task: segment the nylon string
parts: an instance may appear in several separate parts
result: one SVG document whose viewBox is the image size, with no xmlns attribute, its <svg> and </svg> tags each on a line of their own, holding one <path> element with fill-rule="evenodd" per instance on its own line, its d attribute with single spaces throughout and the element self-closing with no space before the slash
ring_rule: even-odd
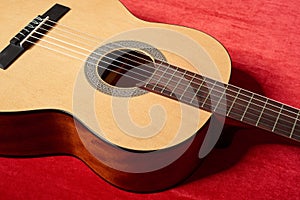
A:
<svg viewBox="0 0 300 200">
<path fill-rule="evenodd" d="M 47 20 L 58 25 L 78 33 L 74 33 L 58 27 L 45 23 L 43 24 L 50 27 L 53 29 L 58 29 L 66 33 L 77 36 L 78 37 L 87 41 L 96 42 L 96 37 L 94 37 L 85 33 L 82 33 L 74 29 L 67 27 L 67 26 L 56 23 L 50 20 Z M 36 33 L 47 38 L 48 37 L 49 38 L 76 48 L 92 53 L 93 51 L 65 41 L 36 31 L 34 32 Z M 40 40 L 53 45 L 81 55 L 88 57 L 89 55 L 82 53 L 79 52 L 52 42 L 33 36 L 30 36 L 35 39 Z M 71 57 L 83 61 L 85 61 L 85 59 L 81 59 L 75 56 L 48 47 L 31 41 L 30 41 L 28 37 L 27 42 L 38 45 L 40 46 L 48 49 Z M 299 113 L 296 113 L 292 111 L 285 109 L 281 109 L 279 110 L 284 110 L 290 113 L 297 115 L 297 119 L 296 117 L 294 125 L 296 125 L 298 121 L 300 121 L 299 117 Z M 67 36 L 62 34 L 54 33 L 53 33 L 69 39 L 73 41 L 75 41 L 71 36 Z M 164 73 L 168 73 L 168 74 L 173 76 L 177 72 L 175 69 L 171 68 L 170 69 L 174 70 L 174 73 L 169 73 L 164 71 Z M 105 68 L 107 70 L 112 71 L 121 75 L 126 76 L 126 74 L 120 73 L 116 71 Z M 150 61 L 143 58 L 135 56 L 137 55 L 133 55 L 131 56 L 136 57 L 147 62 L 149 62 Z M 144 65 L 143 63 L 139 63 L 135 60 L 133 60 L 126 58 L 126 59 L 134 62 L 138 64 Z M 157 61 L 160 61 L 162 65 L 163 64 L 170 66 L 170 64 L 160 60 Z M 136 77 L 129 77 L 141 82 L 144 82 L 144 80 L 137 79 Z M 197 77 L 193 76 L 194 77 L 189 77 L 193 79 L 191 80 L 197 79 L 201 81 L 203 81 L 203 79 L 198 79 Z M 118 46 L 121 48 L 129 48 L 123 46 L 119 44 L 113 44 Z M 77 41 L 75 42 L 80 43 L 91 47 L 91 45 L 87 45 L 86 43 L 79 42 Z M 114 66 L 127 71 L 127 69 L 114 65 Z M 231 89 L 227 90 L 237 94 L 237 92 Z M 117 62 L 119 62 L 128 66 L 130 66 L 128 64 L 120 61 Z M 242 89 L 233 85 L 227 84 L 238 89 Z M 146 66 L 155 70 L 159 70 L 160 69 L 149 67 L 151 66 Z M 235 98 L 239 98 L 237 96 L 233 96 L 229 94 L 226 94 Z M 273 109 L 265 108 L 276 113 L 277 115 L 276 111 L 272 110 Z M 293 119 L 295 119 L 294 118 L 288 115 L 285 116 Z M 45 30 L 46 32 L 50 32 L 47 29 L 39 28 Z M 258 94 L 256 94 L 260 97 L 267 98 Z M 223 87 L 216 85 L 217 87 L 221 87 L 221 89 L 225 89 Z M 262 106 L 256 104 L 256 106 L 262 108 Z M 143 71 L 150 73 L 149 71 L 146 71 L 142 69 L 140 70 Z M 242 101 L 247 102 L 247 101 L 243 99 L 239 99 Z M 256 99 L 258 101 L 263 102 L 265 102 L 259 99 Z M 246 96 L 244 97 L 248 97 L 247 95 L 240 93 L 240 94 Z M 89 37 L 89 38 L 81 36 L 85 35 Z M 105 56 L 109 59 L 112 60 L 112 58 Z M 272 105 L 270 106 L 277 107 L 276 105 Z M 289 123 L 291 122 L 289 121 L 283 120 L 285 121 Z M 247 91 L 248 92 L 254 94 L 253 92 Z M 106 63 L 111 65 L 113 64 L 111 63 Z M 143 76 L 143 75 L 142 74 L 138 74 L 138 75 Z M 181 77 L 177 77 L 181 79 L 183 78 Z M 214 95 L 218 98 L 219 96 Z M 255 115 L 251 113 L 248 114 L 251 114 L 255 116 Z M 146 78 L 148 78 L 149 77 L 144 76 Z M 97 41 L 98 45 L 99 41 Z M 133 67 L 135 66 L 131 66 L 129 67 Z M 216 92 L 220 92 L 222 91 L 218 91 Z M 196 96 L 198 96 L 199 97 L 197 93 Z"/>
</svg>

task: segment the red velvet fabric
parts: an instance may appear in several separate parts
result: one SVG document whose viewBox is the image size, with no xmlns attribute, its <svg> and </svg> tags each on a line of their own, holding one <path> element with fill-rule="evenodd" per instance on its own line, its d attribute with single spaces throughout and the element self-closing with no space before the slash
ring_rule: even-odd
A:
<svg viewBox="0 0 300 200">
<path fill-rule="evenodd" d="M 120 190 L 107 183 L 96 175 L 84 164 L 75 158 L 66 156 L 26 159 L 0 158 L 0 199 L 145 199 L 235 199 L 300 199 L 300 150 L 299 145 L 265 132 L 253 128 L 251 129 L 240 129 L 235 132 L 232 143 L 229 147 L 216 149 L 210 154 L 194 175 L 185 182 L 171 189 L 162 192 L 150 194 L 136 194 Z M 150 21 L 183 25 L 204 31 L 218 39 L 228 50 L 233 62 L 232 83 L 259 93 L 299 108 L 300 104 L 300 75 L 299 71 L 300 59 L 300 0 L 279 0 L 275 1 L 263 0 L 247 0 L 243 1 L 235 0 L 163 0 L 142 0 L 138 1 L 122 0 L 123 4 L 136 16 L 142 19 Z"/>
</svg>

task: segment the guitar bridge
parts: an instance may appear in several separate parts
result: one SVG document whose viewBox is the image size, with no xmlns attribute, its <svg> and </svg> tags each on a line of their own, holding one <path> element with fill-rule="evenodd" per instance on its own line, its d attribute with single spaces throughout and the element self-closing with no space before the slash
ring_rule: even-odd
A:
<svg viewBox="0 0 300 200">
<path fill-rule="evenodd" d="M 69 10 L 71 9 L 67 7 L 59 4 L 55 4 L 54 6 L 50 8 L 47 12 L 42 15 L 40 15 L 35 18 L 16 35 L 11 39 L 9 45 L 1 51 L 0 56 L 0 68 L 5 70 L 19 57 L 31 46 L 49 30 L 51 29 L 55 22 L 56 22 L 66 14 Z M 46 21 L 49 24 L 44 25 Z M 38 30 L 38 34 L 36 33 Z"/>
</svg>

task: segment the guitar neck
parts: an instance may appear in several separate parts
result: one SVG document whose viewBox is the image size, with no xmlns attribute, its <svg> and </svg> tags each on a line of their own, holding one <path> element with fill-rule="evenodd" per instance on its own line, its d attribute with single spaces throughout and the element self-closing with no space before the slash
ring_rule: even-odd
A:
<svg viewBox="0 0 300 200">
<path fill-rule="evenodd" d="M 154 73 L 141 88 L 181 102 L 189 105 L 239 121 L 289 138 L 300 141 L 300 110 L 260 95 L 232 85 L 223 83 L 177 67 L 167 64 L 158 61 L 158 65 L 156 70 Z"/>
</svg>

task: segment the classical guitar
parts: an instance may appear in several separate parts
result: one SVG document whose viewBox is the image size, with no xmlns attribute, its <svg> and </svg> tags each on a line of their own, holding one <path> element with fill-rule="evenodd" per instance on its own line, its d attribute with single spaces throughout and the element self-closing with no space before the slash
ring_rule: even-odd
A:
<svg viewBox="0 0 300 200">
<path fill-rule="evenodd" d="M 148 192 L 160 190 L 170 187 L 185 179 L 196 169 L 199 163 L 211 150 L 217 142 L 223 127 L 225 118 L 263 129 L 296 141 L 300 141 L 300 110 L 227 83 L 230 76 L 231 61 L 227 51 L 217 40 L 202 32 L 183 27 L 145 22 L 134 17 L 117 1 L 94 0 L 84 1 L 73 1 L 61 0 L 58 5 L 54 0 L 36 1 L 32 9 L 32 2 L 18 0 L 13 3 L 6 1 L 1 3 L 1 25 L 7 27 L 0 33 L 0 99 L 0 154 L 4 156 L 29 156 L 59 154 L 66 154 L 76 156 L 103 178 L 117 187 L 136 192 Z M 95 12 L 94 7 L 101 7 L 101 12 Z M 14 6 L 17 1 L 23 6 Z"/>
</svg>

